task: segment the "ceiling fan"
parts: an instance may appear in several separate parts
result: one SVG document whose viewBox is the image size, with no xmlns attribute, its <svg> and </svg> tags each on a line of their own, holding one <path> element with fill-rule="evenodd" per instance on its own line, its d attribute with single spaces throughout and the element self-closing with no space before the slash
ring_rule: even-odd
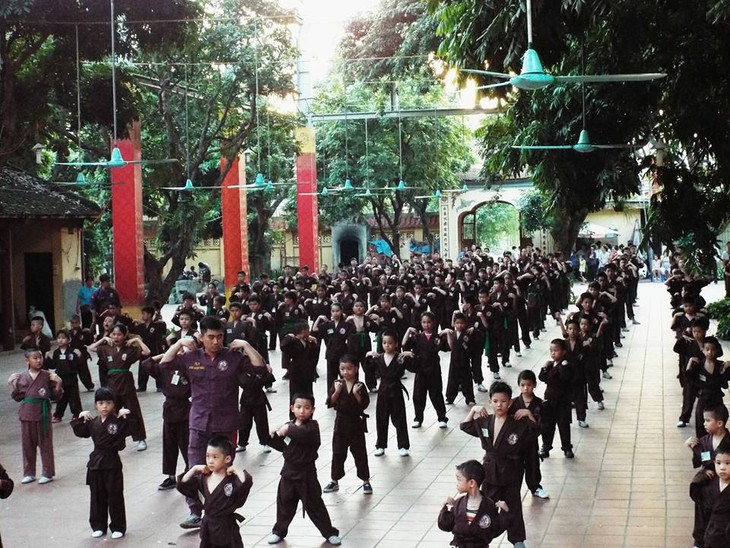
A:
<svg viewBox="0 0 730 548">
<path fill-rule="evenodd" d="M 512 148 L 523 150 L 573 150 L 580 153 L 587 153 L 602 149 L 642 149 L 647 143 L 621 144 L 595 144 L 590 141 L 588 130 L 586 128 L 586 103 L 585 86 L 581 82 L 582 102 L 582 128 L 578 140 L 576 144 L 554 145 L 512 145 Z"/>
<path fill-rule="evenodd" d="M 122 156 L 121 152 L 117 145 L 118 140 L 117 119 L 116 75 L 115 31 L 116 31 L 114 18 L 115 14 L 114 7 L 114 0 L 110 0 L 111 45 L 111 64 L 112 86 L 113 126 L 113 146 L 109 160 L 94 162 L 56 162 L 56 165 L 65 165 L 79 167 L 100 167 L 110 169 L 124 167 L 128 165 L 141 164 L 157 164 L 178 163 L 178 160 L 173 158 L 157 160 L 125 160 Z M 78 56 L 78 43 L 77 45 L 77 58 Z"/>
<path fill-rule="evenodd" d="M 649 81 L 665 77 L 666 73 L 607 74 L 599 75 L 552 75 L 545 72 L 537 52 L 532 46 L 532 27 L 531 0 L 526 0 L 527 28 L 527 38 L 528 46 L 522 59 L 522 66 L 520 74 L 511 74 L 479 69 L 459 69 L 463 72 L 479 74 L 504 79 L 502 82 L 477 87 L 477 89 L 484 89 L 508 86 L 513 86 L 523 90 L 537 90 L 555 83 L 588 83 Z"/>
<path fill-rule="evenodd" d="M 65 186 L 77 188 L 82 187 L 107 187 L 119 184 L 123 184 L 123 182 L 115 182 L 87 180 L 83 173 L 79 172 L 77 176 L 75 181 L 64 181 L 60 182 L 54 181 L 50 181 L 53 185 L 60 186 Z"/>
</svg>

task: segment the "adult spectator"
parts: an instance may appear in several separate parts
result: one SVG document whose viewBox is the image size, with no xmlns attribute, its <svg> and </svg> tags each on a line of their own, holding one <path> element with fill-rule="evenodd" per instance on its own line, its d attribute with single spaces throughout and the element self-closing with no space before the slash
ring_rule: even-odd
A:
<svg viewBox="0 0 730 548">
<path fill-rule="evenodd" d="M 77 296 L 76 312 L 81 316 L 82 328 L 90 328 L 93 321 L 92 302 L 92 298 L 97 289 L 93 284 L 94 281 L 92 276 L 86 276 L 84 284 L 79 289 Z"/>
</svg>

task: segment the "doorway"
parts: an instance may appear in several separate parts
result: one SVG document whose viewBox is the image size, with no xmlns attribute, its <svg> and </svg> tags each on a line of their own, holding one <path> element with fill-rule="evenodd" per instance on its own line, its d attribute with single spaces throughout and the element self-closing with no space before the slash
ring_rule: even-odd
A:
<svg viewBox="0 0 730 548">
<path fill-rule="evenodd" d="M 43 312 L 52 331 L 55 331 L 54 305 L 53 286 L 53 262 L 52 253 L 25 253 L 25 292 L 26 312 L 32 304 L 38 310 Z"/>
<path fill-rule="evenodd" d="M 351 259 L 356 258 L 359 265 L 361 260 L 360 255 L 360 245 L 358 240 L 353 238 L 346 238 L 339 241 L 339 251 L 340 261 L 346 266 L 350 264 Z"/>
</svg>

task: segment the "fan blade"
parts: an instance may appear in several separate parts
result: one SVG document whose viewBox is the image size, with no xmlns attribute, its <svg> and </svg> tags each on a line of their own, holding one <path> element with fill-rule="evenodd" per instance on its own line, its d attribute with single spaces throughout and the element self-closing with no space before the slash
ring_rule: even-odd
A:
<svg viewBox="0 0 730 548">
<path fill-rule="evenodd" d="M 478 69 L 457 69 L 461 72 L 478 74 L 490 76 L 500 78 L 508 79 L 512 78 L 512 75 L 505 73 L 484 70 Z"/>
<path fill-rule="evenodd" d="M 499 83 L 481 86 L 478 86 L 474 89 L 480 90 L 493 88 L 500 87 L 509 86 L 513 84 L 509 81 Z"/>
<path fill-rule="evenodd" d="M 179 159 L 171 159 L 149 160 L 135 160 L 125 161 L 126 164 L 162 164 L 179 163 Z"/>
<path fill-rule="evenodd" d="M 643 148 L 646 144 L 608 144 L 600 145 L 602 144 L 597 145 L 593 144 L 592 147 L 599 149 L 638 149 Z"/>
<path fill-rule="evenodd" d="M 531 145 L 533 146 L 525 145 L 512 145 L 512 149 L 513 148 L 524 150 L 572 150 L 574 146 L 570 145 Z"/>
<path fill-rule="evenodd" d="M 640 73 L 638 74 L 617 74 L 595 75 L 558 76 L 554 76 L 555 82 L 568 83 L 578 83 L 582 82 L 589 83 L 614 82 L 634 82 L 655 80 L 666 77 L 666 73 Z"/>
<path fill-rule="evenodd" d="M 93 166 L 106 166 L 108 162 L 56 162 L 55 165 L 76 166 L 76 167 Z"/>
</svg>

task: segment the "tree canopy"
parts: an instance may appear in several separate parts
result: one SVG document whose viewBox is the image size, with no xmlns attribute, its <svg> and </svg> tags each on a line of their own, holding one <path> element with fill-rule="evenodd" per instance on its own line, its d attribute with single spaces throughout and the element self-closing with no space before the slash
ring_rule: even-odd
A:
<svg viewBox="0 0 730 548">
<path fill-rule="evenodd" d="M 547 71 L 563 74 L 597 73 L 668 72 L 668 78 L 651 83 L 621 83 L 585 85 L 586 126 L 594 143 L 633 143 L 662 137 L 673 152 L 665 171 L 676 171 L 677 175 L 667 175 L 667 181 L 696 180 L 705 183 L 691 185 L 683 192 L 698 193 L 694 203 L 702 202 L 710 188 L 720 185 L 728 196 L 727 157 L 730 118 L 726 114 L 728 105 L 729 9 L 726 1 L 704 0 L 699 2 L 654 4 L 624 0 L 609 3 L 602 0 L 561 0 L 559 9 L 549 2 L 533 2 L 534 45 Z M 524 153 L 510 147 L 514 144 L 561 144 L 575 142 L 584 123 L 581 116 L 582 92 L 580 85 L 554 85 L 535 92 L 512 92 L 506 87 L 493 92 L 507 96 L 509 108 L 496 123 L 486 124 L 480 134 L 488 173 L 497 175 L 529 172 L 538 188 L 547 195 L 556 224 L 552 232 L 558 248 L 569 252 L 586 214 L 602 207 L 608 199 L 620 199 L 637 191 L 639 172 L 651 163 L 627 151 L 598 151 L 581 156 L 573 151 Z M 493 2 L 431 0 L 428 7 L 439 21 L 438 31 L 442 38 L 440 53 L 455 66 L 519 72 L 521 56 L 527 47 L 525 4 L 517 0 L 501 0 Z M 660 234 L 668 244 L 689 226 L 664 231 Z M 680 205 L 669 191 L 659 206 L 675 208 Z M 699 232 L 708 232 L 703 220 L 689 223 Z"/>
</svg>

